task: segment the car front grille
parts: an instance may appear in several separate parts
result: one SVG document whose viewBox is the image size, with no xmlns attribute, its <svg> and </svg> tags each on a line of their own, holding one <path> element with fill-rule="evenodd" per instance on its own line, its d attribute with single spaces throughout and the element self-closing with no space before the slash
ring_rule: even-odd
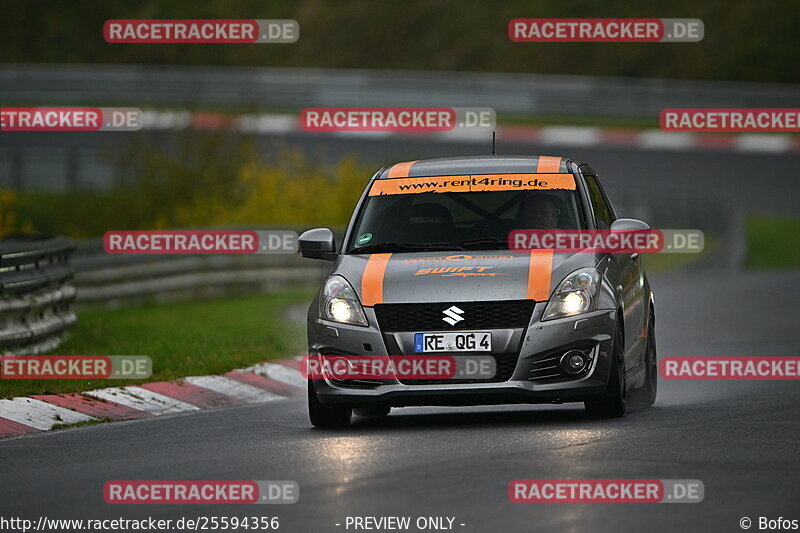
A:
<svg viewBox="0 0 800 533">
<path fill-rule="evenodd" d="M 519 354 L 519 349 L 525 330 L 529 324 L 536 302 L 532 300 L 508 300 L 504 301 L 454 302 L 411 304 L 377 304 L 374 308 L 379 327 L 383 333 L 438 331 L 480 331 L 494 329 L 522 329 L 523 333 L 520 337 L 520 343 L 513 347 L 513 353 L 475 353 L 471 355 L 490 355 L 496 360 L 496 375 L 489 379 L 454 379 L 444 380 L 422 379 L 405 379 L 400 382 L 409 385 L 426 385 L 505 382 L 511 378 L 515 370 Z M 450 309 L 453 305 L 464 313 L 457 313 L 464 319 L 452 325 L 442 320 L 445 316 L 444 311 Z M 396 344 L 390 339 L 391 335 L 385 335 L 390 355 L 401 355 Z M 453 354 L 453 356 L 468 355 L 467 353 Z"/>
<path fill-rule="evenodd" d="M 535 304 L 534 300 L 510 300 L 506 301 L 494 301 L 410 304 L 376 304 L 374 308 L 379 328 L 385 332 L 412 332 L 452 330 L 472 330 L 526 328 L 529 324 Z M 462 320 L 453 326 L 443 320 L 444 311 L 454 306 L 463 311 Z"/>
</svg>

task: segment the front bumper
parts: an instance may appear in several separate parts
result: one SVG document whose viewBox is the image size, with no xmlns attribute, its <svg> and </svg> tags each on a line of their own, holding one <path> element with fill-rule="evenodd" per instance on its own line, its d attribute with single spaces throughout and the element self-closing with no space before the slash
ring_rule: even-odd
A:
<svg viewBox="0 0 800 533">
<path fill-rule="evenodd" d="M 544 403 L 577 402 L 604 394 L 609 379 L 611 346 L 616 318 L 615 310 L 601 310 L 573 317 L 541 322 L 540 318 L 547 302 L 536 303 L 528 328 L 516 332 L 520 339 L 519 357 L 508 381 L 493 382 L 433 384 L 418 384 L 410 385 L 391 380 L 372 385 L 349 385 L 322 379 L 313 379 L 313 385 L 319 399 L 323 404 L 343 404 L 351 406 L 364 406 L 374 404 L 386 404 L 392 406 L 449 405 L 478 405 L 520 403 Z M 365 308 L 370 327 L 361 327 L 331 322 L 318 318 L 315 313 L 316 305 L 312 303 L 308 321 L 309 355 L 339 353 L 361 355 L 384 355 L 388 353 L 384 335 L 376 328 L 377 321 L 372 308 Z M 537 379 L 532 369 L 540 367 L 546 359 L 580 346 L 593 357 L 587 371 L 578 377 L 553 380 Z M 497 330 L 506 337 L 514 334 L 509 331 Z"/>
</svg>

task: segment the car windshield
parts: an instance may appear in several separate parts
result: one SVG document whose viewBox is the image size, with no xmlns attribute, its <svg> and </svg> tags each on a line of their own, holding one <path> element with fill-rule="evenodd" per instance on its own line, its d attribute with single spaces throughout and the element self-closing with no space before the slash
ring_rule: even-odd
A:
<svg viewBox="0 0 800 533">
<path fill-rule="evenodd" d="M 585 229 L 583 213 L 576 190 L 551 189 L 547 190 L 512 190 L 477 192 L 429 192 L 410 194 L 392 194 L 368 196 L 362 206 L 348 245 L 348 253 L 365 253 L 497 249 L 508 249 L 508 233 L 517 229 Z"/>
</svg>

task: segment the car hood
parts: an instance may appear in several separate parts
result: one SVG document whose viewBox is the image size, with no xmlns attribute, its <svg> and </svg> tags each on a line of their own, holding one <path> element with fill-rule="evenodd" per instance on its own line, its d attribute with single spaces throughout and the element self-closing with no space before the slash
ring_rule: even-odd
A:
<svg viewBox="0 0 800 533">
<path fill-rule="evenodd" d="M 388 253 L 341 256 L 332 273 L 341 275 L 349 281 L 365 307 L 383 303 L 415 303 L 530 299 L 544 302 L 564 278 L 575 269 L 598 264 L 599 255 L 592 253 L 554 253 L 542 251 L 524 253 L 501 251 L 448 252 Z"/>
</svg>

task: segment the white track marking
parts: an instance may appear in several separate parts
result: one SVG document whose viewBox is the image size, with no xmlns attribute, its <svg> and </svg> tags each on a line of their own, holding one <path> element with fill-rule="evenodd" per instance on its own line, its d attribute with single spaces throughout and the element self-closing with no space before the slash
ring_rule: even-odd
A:
<svg viewBox="0 0 800 533">
<path fill-rule="evenodd" d="M 523 134 L 532 140 L 546 144 L 569 144 L 581 146 L 590 146 L 606 144 L 603 138 L 607 130 L 595 127 L 567 126 L 550 126 L 530 129 L 527 134 L 519 133 L 526 128 L 522 127 L 510 135 L 506 135 L 500 125 L 498 135 L 501 140 L 518 141 Z M 644 149 L 665 149 L 678 150 L 702 148 L 698 142 L 698 134 L 690 132 L 666 132 L 655 129 L 641 131 L 637 137 L 628 142 L 614 142 L 615 145 L 623 144 Z M 298 116 L 290 114 L 247 114 L 236 117 L 233 124 L 235 130 L 251 133 L 286 133 L 303 131 L 300 126 Z M 789 135 L 762 133 L 748 134 L 729 134 L 733 141 L 729 149 L 738 151 L 774 153 L 796 150 Z M 194 113 L 184 110 L 143 110 L 143 129 L 184 129 L 192 125 Z M 474 142 L 486 142 L 488 131 L 481 128 L 457 128 L 444 132 L 429 132 L 419 137 L 441 142 L 453 141 Z M 339 131 L 317 133 L 342 137 L 383 139 L 392 137 L 399 132 L 385 131 Z"/>
<path fill-rule="evenodd" d="M 568 144 L 586 146 L 590 146 L 598 144 L 601 140 L 601 134 L 599 128 L 583 127 L 553 126 L 541 128 L 539 136 L 539 141 L 544 143 L 553 144 Z"/>
<path fill-rule="evenodd" d="M 639 137 L 639 145 L 647 148 L 681 150 L 696 147 L 696 141 L 695 134 L 690 133 L 672 132 L 665 132 L 657 130 L 649 130 L 641 133 Z"/>
<path fill-rule="evenodd" d="M 0 400 L 0 416 L 21 424 L 41 430 L 48 430 L 57 424 L 68 424 L 96 420 L 95 418 L 84 414 L 38 400 L 25 397 L 19 397 L 11 400 Z"/>
<path fill-rule="evenodd" d="M 303 377 L 300 371 L 293 368 L 278 364 L 272 363 L 261 363 L 243 370 L 246 371 L 257 373 L 287 384 L 293 386 L 303 389 L 307 388 L 307 379 Z"/>
<path fill-rule="evenodd" d="M 286 133 L 301 130 L 299 129 L 297 116 L 286 114 L 262 114 L 258 115 L 244 115 L 238 118 L 236 122 L 237 128 L 241 131 L 249 133 Z"/>
<path fill-rule="evenodd" d="M 144 110 L 142 114 L 142 125 L 143 129 L 151 130 L 183 129 L 189 126 L 192 120 L 192 113 L 188 111 L 174 111 L 170 110 L 166 111 Z"/>
<path fill-rule="evenodd" d="M 738 150 L 750 152 L 770 152 L 777 153 L 787 151 L 791 149 L 791 138 L 789 135 L 773 134 L 765 134 L 743 134 L 736 136 L 736 146 Z"/>
<path fill-rule="evenodd" d="M 199 387 L 205 388 L 224 395 L 235 398 L 248 403 L 256 403 L 286 399 L 284 397 L 239 381 L 222 376 L 196 376 L 185 378 L 185 381 Z"/>
<path fill-rule="evenodd" d="M 114 387 L 90 391 L 83 394 L 143 411 L 156 415 L 172 414 L 199 410 L 199 407 L 173 398 L 135 386 L 129 386 L 121 388 Z"/>
</svg>

